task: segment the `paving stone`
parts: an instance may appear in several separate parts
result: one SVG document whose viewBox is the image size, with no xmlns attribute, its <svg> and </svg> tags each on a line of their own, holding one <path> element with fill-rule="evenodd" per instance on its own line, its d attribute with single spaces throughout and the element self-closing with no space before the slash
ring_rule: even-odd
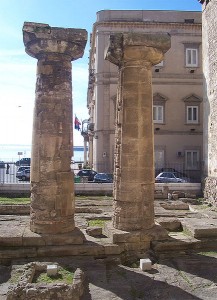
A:
<svg viewBox="0 0 217 300">
<path fill-rule="evenodd" d="M 164 209 L 171 210 L 189 210 L 189 206 L 188 204 L 181 201 L 168 201 L 161 204 L 161 205 Z"/>
<path fill-rule="evenodd" d="M 187 230 L 196 238 L 201 238 L 216 237 L 217 239 L 217 219 L 211 219 L 205 218 L 197 219 L 193 218 L 189 219 L 185 218 L 182 222 L 183 226 L 183 228 Z"/>
<path fill-rule="evenodd" d="M 87 234 L 93 236 L 98 236 L 102 235 L 102 227 L 97 227 L 91 226 L 93 227 L 88 227 L 86 230 Z"/>
<path fill-rule="evenodd" d="M 176 218 L 162 217 L 161 218 L 157 218 L 156 221 L 164 228 L 169 231 L 180 231 L 182 227 L 181 224 L 180 220 Z"/>
</svg>

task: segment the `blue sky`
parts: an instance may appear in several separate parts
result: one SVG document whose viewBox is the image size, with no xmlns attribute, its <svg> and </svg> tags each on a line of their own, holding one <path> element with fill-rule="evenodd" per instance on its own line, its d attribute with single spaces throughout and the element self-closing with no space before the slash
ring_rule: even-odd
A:
<svg viewBox="0 0 217 300">
<path fill-rule="evenodd" d="M 36 59 L 32 58 L 25 53 L 22 37 L 22 29 L 24 21 L 45 23 L 56 27 L 83 28 L 88 31 L 88 37 L 91 32 L 93 23 L 96 21 L 96 12 L 104 9 L 139 10 L 178 10 L 201 11 L 201 6 L 197 0 L 94 0 L 6 0 L 0 0 L 0 101 L 1 105 L 0 130 L 0 144 L 31 144 L 32 124 L 32 118 L 35 95 L 34 94 L 35 89 Z M 80 120 L 88 117 L 88 112 L 86 106 L 86 97 L 88 74 L 88 62 L 89 40 L 88 40 L 83 58 L 73 62 L 72 68 L 73 86 L 73 108 L 74 112 Z M 74 145 L 82 145 L 82 138 L 77 130 L 74 134 Z"/>
</svg>

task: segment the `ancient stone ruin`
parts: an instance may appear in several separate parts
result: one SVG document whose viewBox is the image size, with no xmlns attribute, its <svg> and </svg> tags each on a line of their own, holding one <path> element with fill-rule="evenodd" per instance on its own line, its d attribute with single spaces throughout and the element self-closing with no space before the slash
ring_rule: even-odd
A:
<svg viewBox="0 0 217 300">
<path fill-rule="evenodd" d="M 154 225 L 154 163 L 152 111 L 152 66 L 163 60 L 164 53 L 170 49 L 170 38 L 168 34 L 148 34 L 130 33 L 124 34 L 118 33 L 110 36 L 109 46 L 105 58 L 119 67 L 119 78 L 116 113 L 115 157 L 114 186 L 114 209 L 113 226 L 117 229 L 130 231 L 151 229 Z"/>
<path fill-rule="evenodd" d="M 204 174 L 205 180 L 204 197 L 212 204 L 217 206 L 217 166 L 216 168 L 217 160 L 217 153 L 216 149 L 217 143 L 217 123 L 216 121 L 217 113 L 216 109 L 217 105 L 217 83 L 216 60 L 216 54 L 217 56 L 216 47 L 216 37 L 217 20 L 216 22 L 217 2 L 215 1 L 200 1 L 203 5 L 202 21 L 203 31 L 203 54 L 204 90 L 204 128 L 203 132 L 204 144 Z"/>
<path fill-rule="evenodd" d="M 30 214 L 31 218 L 30 225 L 31 230 L 37 233 L 42 233 L 53 234 L 70 232 L 75 229 L 74 216 L 74 190 L 73 175 L 70 168 L 72 153 L 73 142 L 72 127 L 72 92 L 71 61 L 75 60 L 83 56 L 85 46 L 87 39 L 87 34 L 86 30 L 80 29 L 68 29 L 52 27 L 46 24 L 31 23 L 25 22 L 23 28 L 23 38 L 26 52 L 31 56 L 38 59 L 37 68 L 36 96 L 35 101 L 32 147 L 31 176 L 31 210 Z"/>
<path fill-rule="evenodd" d="M 76 268 L 73 278 L 72 282 L 69 284 L 65 282 L 61 283 L 35 283 L 34 278 L 37 272 L 42 274 L 42 272 L 46 273 L 47 267 L 51 263 L 41 262 L 32 262 L 22 266 L 21 274 L 20 275 L 17 269 L 12 276 L 13 280 L 19 278 L 18 282 L 10 285 L 9 290 L 7 294 L 7 300 L 11 300 L 18 299 L 23 300 L 27 299 L 31 300 L 38 299 L 36 300 L 44 299 L 42 300 L 57 299 L 64 299 L 79 300 L 84 290 L 84 274 L 82 270 Z"/>
</svg>

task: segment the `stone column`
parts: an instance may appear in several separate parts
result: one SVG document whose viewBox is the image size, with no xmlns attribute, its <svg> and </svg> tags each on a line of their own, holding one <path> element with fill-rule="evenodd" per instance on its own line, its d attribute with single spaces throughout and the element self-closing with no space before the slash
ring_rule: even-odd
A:
<svg viewBox="0 0 217 300">
<path fill-rule="evenodd" d="M 31 194 L 30 229 L 37 233 L 54 234 L 70 232 L 75 228 L 74 219 L 74 188 L 73 175 L 70 168 L 73 144 L 72 139 L 72 98 L 71 61 L 82 57 L 87 39 L 87 31 L 80 29 L 68 29 L 52 27 L 46 24 L 30 23 L 24 23 L 23 30 L 23 36 L 26 53 L 38 60 L 37 69 L 36 95 L 33 122 L 32 152 L 31 159 Z"/>
<path fill-rule="evenodd" d="M 217 132 L 217 66 L 216 62 L 217 52 L 216 44 L 217 36 L 217 1 L 199 1 L 203 3 L 202 10 L 202 34 L 203 56 L 203 72 L 204 76 L 203 95 L 203 109 L 204 113 L 203 118 L 203 144 L 204 166 L 204 170 L 203 174 L 204 180 L 204 197 L 211 205 L 217 206 Z"/>
<path fill-rule="evenodd" d="M 113 226 L 117 229 L 129 231 L 150 229 L 154 224 L 154 154 L 153 147 L 154 143 L 153 139 L 152 112 L 152 66 L 158 63 L 163 59 L 163 55 L 170 47 L 170 37 L 166 34 L 144 34 L 131 33 L 127 34 L 115 34 L 110 37 L 110 41 L 106 56 L 106 59 L 115 64 L 119 67 L 119 77 L 116 114 L 115 153 L 115 160 L 114 171 L 115 175 L 114 192 L 114 209 Z"/>
</svg>

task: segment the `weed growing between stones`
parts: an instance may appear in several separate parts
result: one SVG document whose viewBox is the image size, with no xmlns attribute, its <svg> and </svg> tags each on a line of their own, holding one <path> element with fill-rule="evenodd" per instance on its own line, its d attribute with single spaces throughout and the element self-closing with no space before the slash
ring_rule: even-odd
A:
<svg viewBox="0 0 217 300">
<path fill-rule="evenodd" d="M 199 252 L 200 255 L 209 256 L 209 257 L 213 257 L 217 258 L 217 251 L 211 251 L 207 252 Z"/>
<path fill-rule="evenodd" d="M 193 286 L 191 281 L 186 274 L 186 273 L 180 270 L 179 271 L 179 275 L 187 282 L 190 287 L 192 287 Z"/>
<path fill-rule="evenodd" d="M 106 221 L 105 220 L 97 219 L 92 219 L 94 220 L 89 220 L 88 222 L 88 226 L 92 226 L 103 227 Z"/>
<path fill-rule="evenodd" d="M 191 231 L 187 230 L 189 229 L 184 228 L 183 231 L 180 231 L 186 236 L 191 236 L 192 238 L 192 234 Z"/>
<path fill-rule="evenodd" d="M 61 283 L 72 284 L 73 279 L 74 275 L 74 272 L 71 272 L 71 271 L 64 268 L 60 267 L 58 271 L 58 274 L 54 276 L 48 276 L 46 272 L 36 272 L 34 277 L 33 279 L 33 283 Z"/>
</svg>

